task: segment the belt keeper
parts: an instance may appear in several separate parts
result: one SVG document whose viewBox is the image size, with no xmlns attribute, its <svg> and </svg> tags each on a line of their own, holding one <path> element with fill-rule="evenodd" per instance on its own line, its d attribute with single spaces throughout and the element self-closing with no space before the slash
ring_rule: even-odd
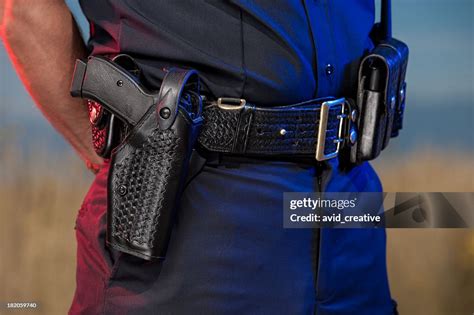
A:
<svg viewBox="0 0 474 315">
<path fill-rule="evenodd" d="M 233 142 L 232 152 L 242 154 L 246 152 L 247 145 L 250 128 L 255 110 L 255 105 L 250 105 L 244 104 L 240 110 L 238 122 L 236 129 L 236 132 L 234 137 Z"/>
</svg>

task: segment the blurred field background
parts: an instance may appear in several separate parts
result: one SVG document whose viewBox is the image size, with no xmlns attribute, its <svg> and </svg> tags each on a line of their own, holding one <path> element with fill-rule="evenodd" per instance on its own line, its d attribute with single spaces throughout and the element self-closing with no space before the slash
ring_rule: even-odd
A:
<svg viewBox="0 0 474 315">
<path fill-rule="evenodd" d="M 388 245 L 387 249 L 389 278 L 393 296 L 398 301 L 400 314 L 460 314 L 472 314 L 474 310 L 474 230 L 470 229 L 387 229 Z M 397 161 L 381 159 L 374 164 L 383 182 L 384 191 L 391 192 L 427 192 L 434 191 L 451 192 L 474 191 L 474 160 L 472 154 L 448 156 L 445 152 L 432 149 L 426 149 L 401 157 Z"/>
<path fill-rule="evenodd" d="M 71 302 L 75 283 L 75 254 L 74 221 L 82 200 L 93 178 L 70 149 L 41 116 L 22 87 L 7 58 L 2 46 L 0 46 L 0 284 L 0 314 L 65 314 Z M 398 0 L 394 2 L 394 34 L 407 41 L 411 49 L 410 66 L 408 75 L 409 89 L 405 127 L 399 139 L 392 140 L 391 147 L 373 164 L 381 177 L 385 191 L 474 191 L 473 92 L 473 2 L 469 0 L 422 0 L 418 1 Z M 388 267 L 393 297 L 398 301 L 401 314 L 459 315 L 474 313 L 474 230 L 453 229 L 390 229 L 388 233 Z M 36 311 L 6 311 L 4 302 L 26 302 L 37 302 L 39 306 Z M 76 1 L 70 0 L 74 14 L 78 14 Z"/>
</svg>

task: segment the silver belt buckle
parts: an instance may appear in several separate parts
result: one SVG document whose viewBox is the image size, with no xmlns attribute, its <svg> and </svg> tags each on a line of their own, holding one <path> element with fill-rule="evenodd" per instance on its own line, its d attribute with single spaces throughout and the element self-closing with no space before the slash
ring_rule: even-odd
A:
<svg viewBox="0 0 474 315">
<path fill-rule="evenodd" d="M 347 103 L 345 98 L 340 98 L 334 100 L 326 101 L 322 103 L 320 111 L 320 117 L 316 148 L 316 155 L 315 157 L 317 161 L 324 161 L 333 158 L 337 156 L 341 148 L 344 141 L 343 133 L 344 125 L 344 119 L 348 118 L 347 111 Z M 325 153 L 325 147 L 327 127 L 330 110 L 334 107 L 342 104 L 341 109 L 341 113 L 336 117 L 339 119 L 338 138 L 333 141 L 336 143 L 336 148 L 333 152 Z"/>
</svg>

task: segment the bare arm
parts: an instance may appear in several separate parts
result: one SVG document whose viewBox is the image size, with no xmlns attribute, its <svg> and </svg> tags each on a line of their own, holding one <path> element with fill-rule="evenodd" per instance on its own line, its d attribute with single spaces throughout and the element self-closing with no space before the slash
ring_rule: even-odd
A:
<svg viewBox="0 0 474 315">
<path fill-rule="evenodd" d="M 94 152 L 91 140 L 87 109 L 81 100 L 72 98 L 69 94 L 69 86 L 74 68 L 74 62 L 76 58 L 84 57 L 86 53 L 84 45 L 74 20 L 63 0 L 0 0 L 0 35 L 4 42 L 13 64 L 25 86 L 40 109 L 53 126 L 61 133 L 80 155 L 83 160 L 96 164 L 102 163 L 101 158 Z"/>
</svg>

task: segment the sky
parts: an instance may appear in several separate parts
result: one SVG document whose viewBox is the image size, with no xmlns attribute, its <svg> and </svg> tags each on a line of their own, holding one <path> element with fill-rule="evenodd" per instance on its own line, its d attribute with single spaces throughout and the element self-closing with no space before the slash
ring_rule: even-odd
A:
<svg viewBox="0 0 474 315">
<path fill-rule="evenodd" d="M 474 28 L 473 24 L 474 8 L 474 0 L 393 0 L 393 36 L 406 42 L 410 49 L 410 58 L 407 76 L 408 89 L 405 127 L 400 136 L 395 142 L 393 150 L 400 152 L 414 150 L 420 147 L 434 147 L 474 151 L 474 143 L 472 130 L 474 119 L 473 77 L 474 69 Z M 63 140 L 50 127 L 32 102 L 11 66 L 3 46 L 0 43 L 0 130 L 15 126 L 20 127 L 23 134 L 39 137 L 46 145 L 54 149 L 62 149 L 65 145 Z M 81 14 L 77 0 L 66 0 L 86 36 L 88 31 L 86 20 Z M 33 139 L 19 135 L 19 145 L 27 145 Z"/>
</svg>

